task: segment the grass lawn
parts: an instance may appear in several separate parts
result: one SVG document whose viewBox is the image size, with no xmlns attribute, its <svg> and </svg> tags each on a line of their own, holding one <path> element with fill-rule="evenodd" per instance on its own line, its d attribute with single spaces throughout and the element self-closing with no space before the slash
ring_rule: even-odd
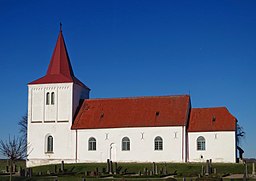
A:
<svg viewBox="0 0 256 181">
<path fill-rule="evenodd" d="M 175 173 L 176 171 L 177 176 L 198 176 L 201 172 L 202 165 L 206 165 L 205 164 L 199 163 L 166 163 L 166 165 L 168 173 Z M 101 172 L 103 168 L 106 168 L 106 163 L 81 163 L 77 164 L 65 164 L 65 168 L 67 172 L 83 173 L 89 171 L 95 171 L 97 167 L 100 172 Z M 215 169 L 216 167 L 218 175 L 219 174 L 223 174 L 221 175 L 227 174 L 240 173 L 244 173 L 244 165 L 242 164 L 234 164 L 214 163 L 216 164 L 212 164 Z M 124 169 L 127 169 L 127 172 L 132 173 L 138 173 L 139 171 L 143 172 L 144 168 L 147 168 L 148 170 L 152 170 L 153 166 L 152 167 L 152 163 L 118 163 L 118 167 L 119 166 L 123 167 L 121 171 L 124 171 Z M 48 165 L 46 166 L 34 167 L 32 172 L 36 173 L 40 172 L 45 173 L 49 170 L 50 172 L 54 172 L 54 165 Z M 165 163 L 157 163 L 158 171 L 163 168 L 164 168 Z M 248 172 L 251 173 L 251 165 L 248 165 Z M 60 166 L 60 165 L 56 166 L 59 170 Z"/>
<path fill-rule="evenodd" d="M 0 159 L 0 173 L 3 173 L 6 169 L 6 167 L 8 163 L 8 161 L 4 159 Z M 21 161 L 15 161 L 16 166 L 19 167 L 25 168 L 25 164 L 26 165 L 24 160 L 19 160 Z"/>
<path fill-rule="evenodd" d="M 55 169 L 55 165 L 48 165 L 36 167 L 32 167 L 33 173 L 33 178 L 16 177 L 12 180 L 16 181 L 25 180 L 29 181 L 38 180 L 55 181 L 57 175 L 58 177 L 58 181 L 81 181 L 86 174 L 86 181 L 95 180 L 111 180 L 113 179 L 101 178 L 87 176 L 87 172 L 97 171 L 101 172 L 106 169 L 107 163 L 79 163 L 77 164 L 65 164 L 65 173 L 59 173 L 60 165 L 61 164 L 57 165 L 57 173 L 54 174 Z M 187 181 L 191 178 L 195 178 L 193 180 L 201 173 L 202 165 L 207 165 L 204 163 L 156 163 L 158 172 L 166 167 L 168 174 L 175 174 L 175 178 L 181 181 L 183 177 L 187 177 Z M 221 176 L 229 174 L 244 174 L 244 164 L 235 164 L 213 163 L 212 165 L 217 171 L 217 176 L 221 177 Z M 138 174 L 139 172 L 143 173 L 144 169 L 151 170 L 153 169 L 153 163 L 118 163 L 118 167 L 122 167 L 121 171 L 122 173 L 125 169 L 127 173 L 131 173 Z M 149 178 L 137 178 L 133 177 L 125 176 L 125 180 L 149 180 Z M 0 171 L 5 169 L 7 161 L 5 160 L 0 160 Z M 25 161 L 20 161 L 15 163 L 25 169 Z M 6 181 L 10 178 L 6 176 L 0 176 L 1 181 Z M 123 176 L 115 176 L 115 180 L 124 180 Z M 251 173 L 252 166 L 248 163 L 248 173 Z M 153 180 L 162 180 L 160 176 L 155 176 Z"/>
</svg>

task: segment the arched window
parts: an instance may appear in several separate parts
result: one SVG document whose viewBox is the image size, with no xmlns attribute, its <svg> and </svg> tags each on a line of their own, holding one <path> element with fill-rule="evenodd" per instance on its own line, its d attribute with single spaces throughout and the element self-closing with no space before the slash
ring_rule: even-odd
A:
<svg viewBox="0 0 256 181">
<path fill-rule="evenodd" d="M 51 95 L 51 105 L 54 105 L 55 99 L 54 92 L 52 92 Z"/>
<path fill-rule="evenodd" d="M 48 153 L 52 153 L 53 151 L 53 138 L 51 135 L 47 137 L 47 151 Z"/>
<path fill-rule="evenodd" d="M 96 139 L 92 137 L 90 139 L 89 137 L 88 146 L 88 150 L 91 151 L 96 151 Z"/>
<path fill-rule="evenodd" d="M 122 151 L 129 151 L 130 149 L 130 139 L 128 137 L 124 137 L 122 140 Z"/>
<path fill-rule="evenodd" d="M 200 135 L 197 139 L 197 150 L 205 150 L 205 138 L 201 136 Z"/>
<path fill-rule="evenodd" d="M 50 103 L 50 93 L 48 91 L 46 94 L 46 105 L 49 105 Z"/>
<path fill-rule="evenodd" d="M 154 141 L 155 146 L 155 150 L 163 150 L 163 139 L 159 136 L 157 136 Z"/>
</svg>

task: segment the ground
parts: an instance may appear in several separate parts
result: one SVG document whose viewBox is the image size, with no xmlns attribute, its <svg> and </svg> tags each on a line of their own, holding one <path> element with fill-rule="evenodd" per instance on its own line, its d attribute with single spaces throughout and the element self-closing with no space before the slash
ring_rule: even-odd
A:
<svg viewBox="0 0 256 181">
<path fill-rule="evenodd" d="M 34 180 L 45 180 L 54 181 L 58 178 L 58 181 L 77 181 L 81 181 L 84 177 L 86 181 L 95 180 L 176 180 L 183 180 L 184 177 L 188 180 L 220 180 L 221 177 L 226 176 L 223 180 L 238 180 L 243 178 L 245 167 L 243 164 L 221 164 L 213 163 L 213 168 L 216 168 L 217 174 L 213 174 L 210 176 L 198 178 L 198 176 L 202 170 L 202 166 L 207 165 L 204 163 L 156 163 L 158 172 L 158 175 L 154 175 L 148 176 L 145 175 L 140 177 L 139 174 L 144 172 L 147 167 L 147 170 L 153 170 L 153 163 L 118 163 L 117 166 L 121 168 L 120 172 L 128 174 L 119 174 L 115 175 L 105 174 L 99 174 L 102 176 L 93 176 L 93 172 L 97 170 L 100 172 L 106 170 L 107 164 L 105 163 L 91 163 L 89 164 L 64 164 L 64 172 L 60 172 L 61 165 L 51 165 L 36 167 L 32 168 L 33 174 L 33 178 L 19 177 L 14 177 L 14 181 L 25 180 L 29 181 Z M 3 173 L 6 167 L 7 161 L 5 160 L 0 160 L 0 170 L 1 174 Z M 25 161 L 18 161 L 16 163 L 18 167 L 20 166 L 25 168 Z M 169 174 L 159 176 L 159 172 L 165 168 Z M 0 175 L 0 180 L 4 181 L 9 179 L 7 175 L 3 175 Z M 252 165 L 250 162 L 248 165 L 248 174 L 252 173 Z"/>
</svg>

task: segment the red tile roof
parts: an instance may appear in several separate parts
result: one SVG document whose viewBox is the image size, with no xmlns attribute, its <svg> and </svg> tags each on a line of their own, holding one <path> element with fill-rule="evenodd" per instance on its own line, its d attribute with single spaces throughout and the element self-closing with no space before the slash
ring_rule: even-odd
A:
<svg viewBox="0 0 256 181">
<path fill-rule="evenodd" d="M 81 86 L 85 87 L 89 89 L 89 88 L 85 86 L 82 82 L 77 79 L 74 74 L 72 68 L 68 54 L 63 36 L 62 31 L 60 31 L 55 48 L 46 74 L 45 76 L 34 81 L 28 84 L 38 84 L 57 83 L 66 83 L 73 82 Z"/>
<path fill-rule="evenodd" d="M 172 126 L 181 126 L 187 124 L 189 108 L 190 108 L 190 97 L 187 95 L 180 96 L 168 96 L 146 97 L 124 98 L 95 99 L 85 99 L 75 119 L 71 129 L 85 129 L 112 128 L 135 127 L 149 127 Z"/>
<path fill-rule="evenodd" d="M 188 131 L 191 132 L 198 132 L 219 131 L 235 131 L 236 129 L 236 118 L 230 113 L 226 107 L 217 107 L 213 108 L 192 108 L 191 111 L 190 118 L 188 126 Z"/>
</svg>

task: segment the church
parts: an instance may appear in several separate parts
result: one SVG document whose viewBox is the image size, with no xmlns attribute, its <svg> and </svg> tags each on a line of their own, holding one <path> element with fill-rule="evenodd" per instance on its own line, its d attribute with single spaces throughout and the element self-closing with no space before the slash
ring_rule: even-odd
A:
<svg viewBox="0 0 256 181">
<path fill-rule="evenodd" d="M 105 162 L 109 159 L 115 162 L 203 162 L 210 158 L 214 162 L 224 162 L 235 163 L 237 154 L 236 149 L 237 144 L 236 137 L 237 119 L 224 107 L 198 108 L 192 108 L 189 95 L 152 96 L 140 97 L 112 98 L 89 99 L 90 89 L 76 77 L 73 71 L 64 40 L 62 30 L 60 30 L 55 48 L 50 61 L 46 75 L 28 84 L 28 135 L 27 140 L 29 144 L 27 162 L 28 167 L 65 162 L 66 163 L 76 163 Z"/>
</svg>

